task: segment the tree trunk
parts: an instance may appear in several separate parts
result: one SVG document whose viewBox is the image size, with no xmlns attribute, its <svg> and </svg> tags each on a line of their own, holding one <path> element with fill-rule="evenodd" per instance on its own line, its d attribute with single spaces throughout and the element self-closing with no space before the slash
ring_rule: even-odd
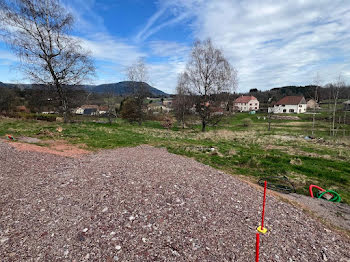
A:
<svg viewBox="0 0 350 262">
<path fill-rule="evenodd" d="M 69 120 L 68 115 L 68 104 L 66 98 L 63 97 L 62 100 L 62 105 L 63 113 L 64 123 L 68 123 Z"/>
<path fill-rule="evenodd" d="M 182 114 L 182 129 L 185 129 L 185 119 L 184 121 L 185 118 L 184 113 L 184 109 L 181 111 L 183 111 Z"/>
<path fill-rule="evenodd" d="M 110 112 L 108 112 L 108 120 L 110 126 L 112 123 L 112 117 Z"/>
<path fill-rule="evenodd" d="M 202 130 L 200 131 L 205 132 L 207 122 L 206 124 L 206 120 L 202 119 Z"/>
<path fill-rule="evenodd" d="M 344 126 L 343 135 L 345 138 L 346 134 L 346 110 L 344 113 Z"/>
<path fill-rule="evenodd" d="M 335 101 L 333 112 L 333 116 L 332 129 L 332 133 L 334 137 L 335 135 L 335 128 L 336 114 L 336 110 L 337 102 Z"/>
</svg>

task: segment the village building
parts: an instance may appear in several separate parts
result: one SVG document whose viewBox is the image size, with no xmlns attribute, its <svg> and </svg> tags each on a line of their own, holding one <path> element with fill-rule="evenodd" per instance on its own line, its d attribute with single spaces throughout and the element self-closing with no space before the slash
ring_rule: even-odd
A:
<svg viewBox="0 0 350 262">
<path fill-rule="evenodd" d="M 109 112 L 108 106 L 100 106 L 99 109 L 99 115 L 103 115 L 107 114 L 108 110 Z"/>
<path fill-rule="evenodd" d="M 161 113 L 169 113 L 171 110 L 171 108 L 164 105 L 160 102 L 158 103 L 153 103 L 148 105 L 148 111 L 156 112 Z"/>
<path fill-rule="evenodd" d="M 307 104 L 305 98 L 302 96 L 286 96 L 280 100 L 276 103 L 275 103 L 273 107 L 269 107 L 268 112 L 271 113 L 297 113 L 297 114 L 306 112 Z"/>
<path fill-rule="evenodd" d="M 97 105 L 84 105 L 76 109 L 75 110 L 75 114 L 82 115 L 98 115 L 99 113 L 99 106 Z"/>
<path fill-rule="evenodd" d="M 343 102 L 344 106 L 344 110 L 346 111 L 350 111 L 350 100 Z"/>
<path fill-rule="evenodd" d="M 16 106 L 16 112 L 19 112 L 30 113 L 30 111 L 26 106 L 22 105 L 20 106 Z"/>
<path fill-rule="evenodd" d="M 310 98 L 307 102 L 307 109 L 317 109 L 319 108 L 319 104 L 315 101 L 317 100 L 311 99 Z"/>
<path fill-rule="evenodd" d="M 244 112 L 255 111 L 259 110 L 259 101 L 253 96 L 239 96 L 234 102 L 233 106 L 235 111 Z"/>
<path fill-rule="evenodd" d="M 173 103 L 173 100 L 171 99 L 164 99 L 162 103 L 163 105 L 169 108 L 171 108 Z"/>
</svg>

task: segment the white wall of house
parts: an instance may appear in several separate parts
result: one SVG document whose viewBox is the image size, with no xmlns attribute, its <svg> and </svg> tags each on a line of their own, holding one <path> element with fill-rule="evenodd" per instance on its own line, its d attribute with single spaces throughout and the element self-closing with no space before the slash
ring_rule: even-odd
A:
<svg viewBox="0 0 350 262">
<path fill-rule="evenodd" d="M 84 109 L 82 108 L 78 108 L 75 110 L 75 114 L 83 115 L 82 114 L 84 113 Z"/>
<path fill-rule="evenodd" d="M 259 110 L 259 101 L 257 100 L 251 100 L 247 103 L 234 103 L 235 108 L 239 111 L 242 112 L 256 111 Z"/>
<path fill-rule="evenodd" d="M 306 112 L 307 104 L 300 104 L 298 105 L 276 105 L 273 107 L 269 107 L 268 109 L 269 113 L 288 113 L 295 113 L 299 114 L 300 113 L 304 113 Z"/>
</svg>

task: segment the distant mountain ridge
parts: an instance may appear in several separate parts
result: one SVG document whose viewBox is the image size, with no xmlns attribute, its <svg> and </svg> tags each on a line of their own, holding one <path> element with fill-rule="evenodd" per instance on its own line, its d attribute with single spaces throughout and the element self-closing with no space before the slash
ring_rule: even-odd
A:
<svg viewBox="0 0 350 262">
<path fill-rule="evenodd" d="M 84 88 L 88 91 L 96 93 L 102 93 L 111 92 L 111 91 L 116 95 L 122 96 L 131 95 L 133 92 L 134 86 L 136 86 L 141 84 L 146 85 L 149 90 L 150 95 L 153 96 L 162 96 L 166 97 L 170 95 L 158 89 L 153 87 L 146 83 L 140 82 L 136 82 L 136 85 L 135 84 L 134 82 L 130 81 L 122 81 L 122 82 L 106 84 L 96 85 L 84 85 L 80 87 Z M 11 84 L 0 82 L 0 87 L 15 88 L 17 88 L 16 87 L 21 89 L 32 88 L 33 85 L 29 84 Z"/>
<path fill-rule="evenodd" d="M 146 83 L 142 82 L 123 81 L 121 82 L 115 83 L 105 84 L 94 86 L 87 86 L 87 87 L 91 92 L 100 93 L 104 93 L 113 91 L 116 95 L 124 96 L 125 95 L 131 95 L 133 92 L 134 86 L 140 85 L 142 84 L 146 86 L 152 96 L 169 96 L 168 94 L 160 90 L 153 87 Z"/>
</svg>

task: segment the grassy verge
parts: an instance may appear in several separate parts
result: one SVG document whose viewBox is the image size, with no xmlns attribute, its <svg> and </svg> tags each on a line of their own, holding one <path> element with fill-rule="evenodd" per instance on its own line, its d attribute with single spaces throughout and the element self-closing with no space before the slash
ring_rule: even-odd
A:
<svg viewBox="0 0 350 262">
<path fill-rule="evenodd" d="M 261 177 L 285 175 L 295 184 L 298 192 L 302 194 L 308 194 L 308 185 L 316 184 L 324 188 L 337 190 L 345 203 L 350 203 L 350 141 L 349 137 L 327 138 L 327 122 L 318 121 L 316 127 L 316 135 L 323 139 L 307 140 L 303 139 L 305 135 L 310 135 L 312 123 L 304 118 L 298 121 L 286 120 L 272 120 L 272 132 L 267 132 L 267 120 L 261 115 L 238 114 L 232 117 L 225 118 L 218 127 L 212 127 L 204 134 L 199 131 L 200 127 L 184 130 L 177 128 L 165 130 L 159 122 L 152 121 L 146 122 L 141 126 L 130 124 L 119 119 L 113 125 L 89 122 L 70 124 L 56 123 L 28 120 L 0 119 L 0 137 L 10 133 L 16 137 L 23 136 L 29 136 L 44 139 L 63 139 L 74 144 L 83 144 L 92 150 L 149 144 L 154 146 L 165 147 L 171 152 L 191 157 L 201 162 L 225 171 L 229 173 L 248 176 L 257 181 Z M 249 127 L 244 127 L 242 123 L 244 118 L 249 118 L 253 121 Z M 63 128 L 62 133 L 56 130 L 59 125 Z M 348 126 L 346 131 L 350 133 L 350 129 Z"/>
</svg>

